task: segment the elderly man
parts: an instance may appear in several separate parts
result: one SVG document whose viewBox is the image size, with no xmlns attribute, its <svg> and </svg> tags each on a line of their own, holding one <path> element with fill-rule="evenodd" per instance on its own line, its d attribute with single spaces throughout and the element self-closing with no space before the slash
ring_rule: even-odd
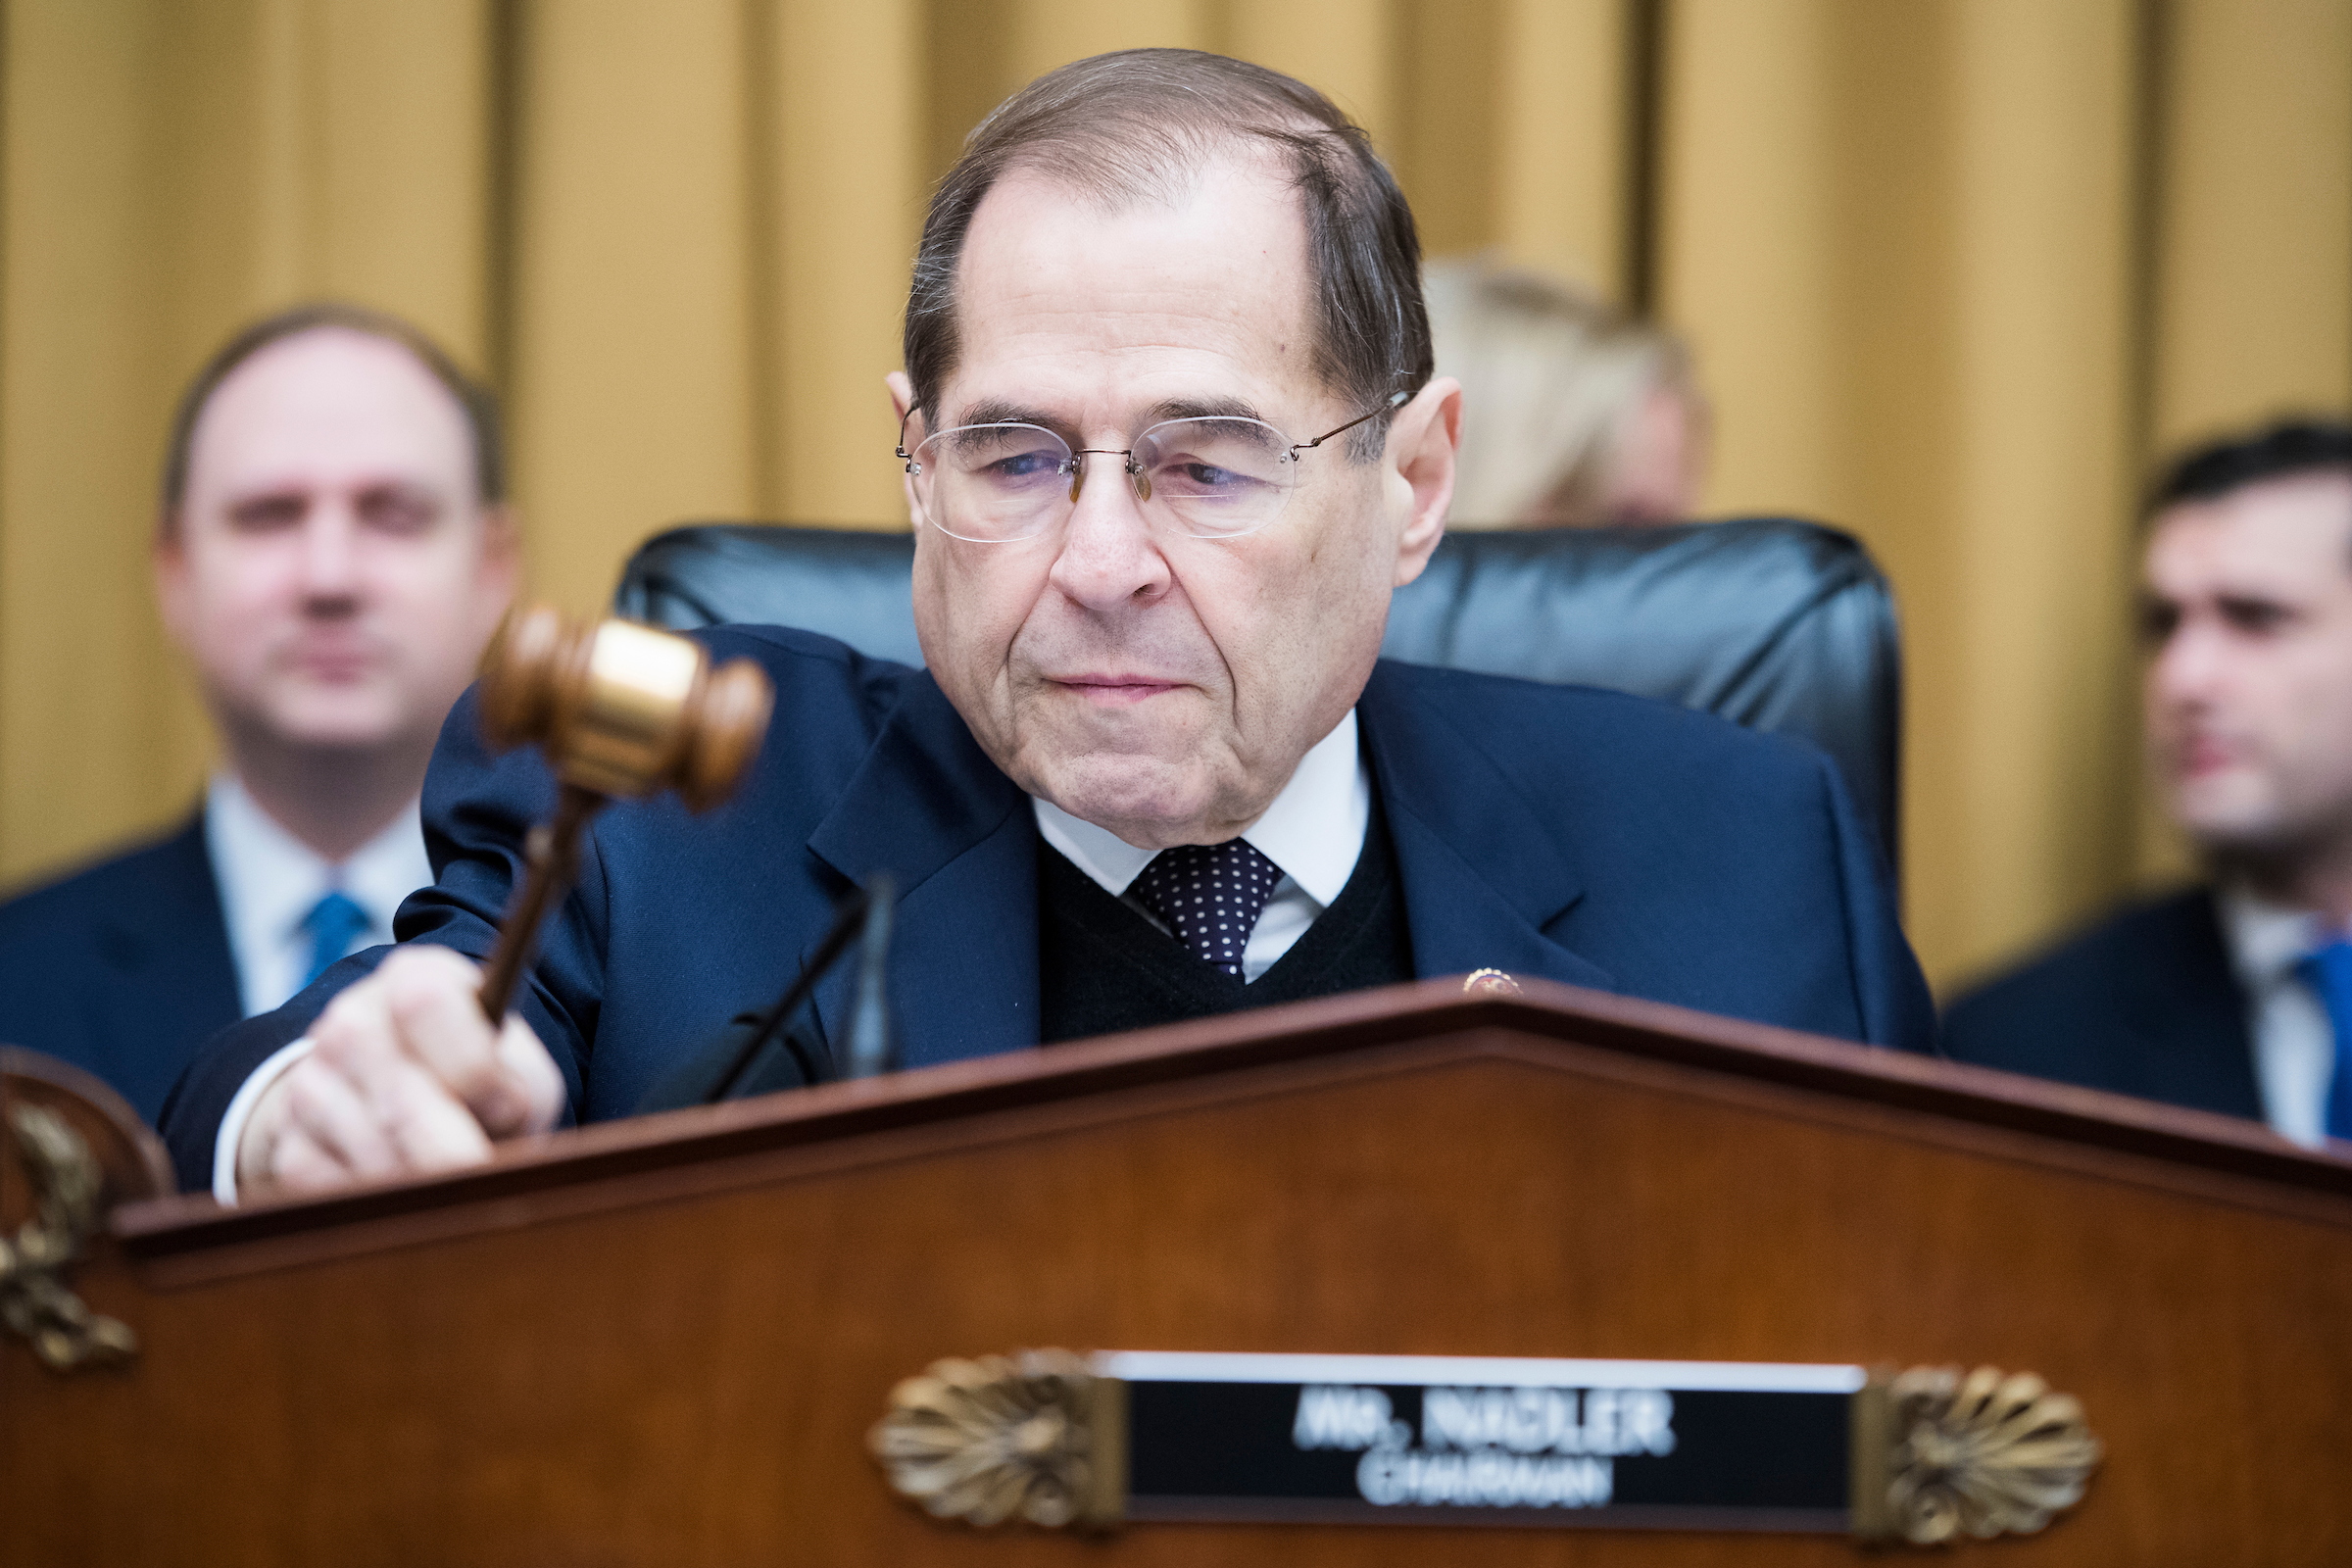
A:
<svg viewBox="0 0 2352 1568">
<path fill-rule="evenodd" d="M 98 1072 L 151 1118 L 204 1039 L 242 1016 L 274 1008 L 352 948 L 388 940 L 400 901 L 432 878 L 418 822 L 418 793 L 436 735 L 512 595 L 516 549 L 503 506 L 496 418 L 487 396 L 407 323 L 354 308 L 315 305 L 259 321 L 220 349 L 184 393 L 169 443 L 153 556 L 158 595 L 169 631 L 190 658 L 222 752 L 201 810 L 175 833 L 0 906 L 0 1041 L 39 1049 Z"/>
<path fill-rule="evenodd" d="M 1959 1001 L 1946 1020 L 1946 1050 L 1962 1059 L 2267 1121 L 2300 1143 L 2352 1137 L 2352 425 L 2297 420 L 2185 455 L 2158 486 L 2145 550 L 2143 602 L 2150 652 L 2142 692 L 2150 766 L 2171 816 L 2201 851 L 2209 884 L 2126 909 L 2047 956 Z"/>
<path fill-rule="evenodd" d="M 461 706 L 425 791 L 442 879 L 403 910 L 401 949 L 349 960 L 287 1010 L 229 1035 L 184 1080 L 166 1125 L 184 1178 L 225 1195 L 270 1183 L 305 1188 L 483 1158 L 497 1137 L 628 1111 L 733 1014 L 766 1004 L 805 961 L 850 882 L 888 869 L 901 887 L 891 1003 L 913 1066 L 1419 976 L 1495 967 L 1882 1043 L 1924 1045 L 1933 1019 L 1875 857 L 1826 759 L 1697 714 L 1619 697 L 1377 663 L 1391 590 L 1419 572 L 1442 532 L 1458 431 L 1458 387 L 1433 375 L 1411 216 L 1360 131 L 1311 88 L 1252 66 L 1185 51 L 1140 51 L 1076 63 L 1032 84 L 990 117 L 933 198 L 906 316 L 905 374 L 890 378 L 918 542 L 914 601 L 927 670 L 877 662 L 809 634 L 739 627 L 709 634 L 714 653 L 761 660 L 779 689 L 766 750 L 742 798 L 703 821 L 662 803 L 608 812 L 514 1017 L 494 1036 L 473 996 L 526 828 L 552 797 L 539 762 L 483 757 Z M 844 1040 L 850 976 L 819 988 L 809 1028 L 816 1060 Z"/>
</svg>

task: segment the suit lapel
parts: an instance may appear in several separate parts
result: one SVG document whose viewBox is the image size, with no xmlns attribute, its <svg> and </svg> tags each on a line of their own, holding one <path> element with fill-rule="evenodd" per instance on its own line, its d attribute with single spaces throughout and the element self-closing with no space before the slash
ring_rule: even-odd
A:
<svg viewBox="0 0 2352 1568">
<path fill-rule="evenodd" d="M 1545 936 L 1543 932 L 1582 899 L 1581 880 L 1553 829 L 1483 749 L 1418 697 L 1385 661 L 1377 666 L 1358 704 L 1359 721 L 1398 861 L 1416 972 L 1423 978 L 1490 967 L 1598 989 L 1614 989 L 1609 973 Z"/>
<path fill-rule="evenodd" d="M 2265 1115 L 2246 1011 L 2246 999 L 2232 967 L 2217 906 L 2210 891 L 2202 890 L 2180 899 L 2168 913 L 2162 942 L 2139 945 L 2130 951 L 2139 973 L 2125 989 L 2133 1028 L 2159 1055 L 2145 1065 L 2163 1076 L 2167 1098 L 2193 1096 L 2193 1102 L 2261 1120 Z"/>
<path fill-rule="evenodd" d="M 1036 1046 L 1040 1035 L 1035 826 L 1026 796 L 988 760 L 928 673 L 916 675 L 841 800 L 808 839 L 808 848 L 839 875 L 854 883 L 880 869 L 890 871 L 899 886 L 892 945 L 891 1010 L 909 1067 Z M 829 1046 L 846 1041 L 855 975 L 854 955 L 817 988 L 814 1007 Z M 812 956 L 814 938 L 801 956 L 804 966 Z"/>
<path fill-rule="evenodd" d="M 98 948 L 106 975 L 96 1004 L 109 1059 L 122 1062 L 150 1060 L 175 1028 L 190 1035 L 186 1049 L 242 1016 L 241 988 L 205 839 L 202 809 L 150 862 L 154 875 L 140 902 L 109 908 L 102 918 Z M 163 1079 L 167 1086 L 179 1065 L 173 1061 Z"/>
</svg>

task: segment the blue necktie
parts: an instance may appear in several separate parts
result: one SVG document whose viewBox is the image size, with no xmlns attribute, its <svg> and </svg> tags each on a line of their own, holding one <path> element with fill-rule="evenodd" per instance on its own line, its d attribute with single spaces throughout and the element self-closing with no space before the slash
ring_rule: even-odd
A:
<svg viewBox="0 0 2352 1568">
<path fill-rule="evenodd" d="M 369 929 L 371 921 L 367 911 L 344 892 L 329 889 L 305 916 L 300 928 L 312 934 L 314 946 L 308 971 L 302 983 L 305 989 L 350 951 L 356 940 Z"/>
<path fill-rule="evenodd" d="M 2325 1108 L 2325 1132 L 2331 1138 L 2352 1140 L 2352 941 L 2339 940 L 2311 954 L 2297 964 L 2298 973 L 2310 984 L 2326 1007 L 2334 1035 L 2334 1067 Z"/>
<path fill-rule="evenodd" d="M 1130 891 L 1195 954 L 1237 979 L 1243 977 L 1243 959 L 1248 941 L 1283 873 L 1275 863 L 1244 839 L 1211 846 L 1184 846 L 1159 853 L 1137 878 Z"/>
</svg>

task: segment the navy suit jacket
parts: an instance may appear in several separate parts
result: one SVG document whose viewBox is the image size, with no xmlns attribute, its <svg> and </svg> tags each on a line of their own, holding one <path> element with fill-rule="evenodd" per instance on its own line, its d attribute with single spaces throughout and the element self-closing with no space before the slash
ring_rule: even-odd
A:
<svg viewBox="0 0 2352 1568">
<path fill-rule="evenodd" d="M 1360 736 L 1396 849 L 1416 973 L 1427 977 L 1495 967 L 1866 1041 L 1925 1049 L 1933 1042 L 1933 1006 L 1897 922 L 1878 854 L 1824 756 L 1709 716 L 1641 699 L 1383 662 L 1358 702 Z M 672 799 L 612 807 L 594 822 L 577 888 L 553 919 L 518 1007 L 561 1065 L 581 1119 L 625 1115 L 669 1069 L 710 1045 L 735 1014 L 767 1005 L 801 968 L 852 881 L 886 868 L 899 885 L 889 1002 L 909 1067 L 1034 1047 L 1039 1043 L 1037 836 L 1029 799 L 990 761 L 930 675 L 800 631 L 733 625 L 699 634 L 717 657 L 752 656 L 774 677 L 778 703 L 763 751 L 736 800 L 696 821 Z M 404 904 L 395 932 L 484 956 L 520 864 L 524 833 L 553 806 L 553 780 L 534 754 L 484 755 L 470 694 L 452 714 L 424 787 L 423 823 L 438 881 Z M 334 991 L 380 959 L 381 948 L 346 959 L 277 1013 L 250 1020 L 212 1044 L 177 1090 L 163 1123 L 184 1183 L 206 1182 L 218 1124 L 238 1085 L 270 1053 L 298 1036 Z M 828 1050 L 843 1038 L 854 977 L 848 964 L 815 991 L 815 1029 Z"/>
<path fill-rule="evenodd" d="M 0 1043 L 29 1048 L 72 1062 L 107 1080 L 150 1122 L 156 1118 L 169 1090 L 207 1039 L 241 1016 L 240 986 L 199 811 L 181 830 L 0 905 Z"/>
<path fill-rule="evenodd" d="M 2199 889 L 2127 908 L 2038 958 L 1962 997 L 1949 1010 L 1943 1029 L 1943 1050 L 1955 1059 L 2217 1112 L 2260 1119 L 2264 1115 L 2246 1016 L 2246 999 L 2231 967 L 2211 892 Z"/>
</svg>

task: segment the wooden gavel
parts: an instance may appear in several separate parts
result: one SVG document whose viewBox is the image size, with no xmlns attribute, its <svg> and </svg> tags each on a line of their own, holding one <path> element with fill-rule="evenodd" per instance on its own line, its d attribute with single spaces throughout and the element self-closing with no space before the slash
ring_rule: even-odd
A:
<svg viewBox="0 0 2352 1568">
<path fill-rule="evenodd" d="M 560 781 L 555 815 L 528 835 L 526 876 L 507 909 L 479 993 L 483 1010 L 494 1026 L 502 1020 L 530 959 L 544 915 L 576 879 L 580 834 L 592 816 L 612 799 L 642 799 L 673 788 L 690 810 L 702 812 L 729 798 L 758 751 L 773 705 L 773 686 L 756 662 L 742 658 L 713 668 L 705 649 L 687 638 L 621 620 L 574 624 L 547 606 L 514 615 L 495 647 L 477 688 L 483 738 L 497 752 L 532 743 L 540 748 Z"/>
</svg>

